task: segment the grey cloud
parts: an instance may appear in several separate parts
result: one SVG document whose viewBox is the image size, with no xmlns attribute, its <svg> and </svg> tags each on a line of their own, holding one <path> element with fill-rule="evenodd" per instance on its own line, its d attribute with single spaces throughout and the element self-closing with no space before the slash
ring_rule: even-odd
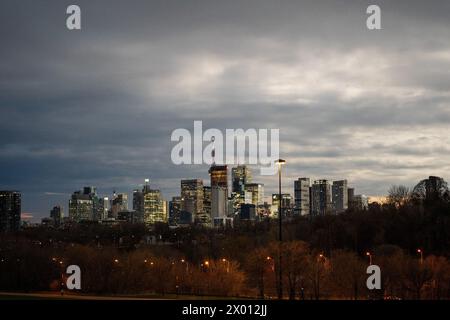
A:
<svg viewBox="0 0 450 320">
<path fill-rule="evenodd" d="M 450 66 L 450 3 L 446 1 L 376 1 L 382 8 L 383 31 L 369 32 L 365 27 L 365 9 L 373 1 L 166 1 L 76 1 L 82 7 L 83 29 L 79 33 L 65 30 L 65 9 L 72 1 L 6 1 L 0 3 L 0 109 L 0 168 L 1 186 L 24 191 L 24 208 L 40 217 L 57 201 L 65 203 L 67 196 L 44 197 L 44 192 L 69 193 L 87 184 L 97 185 L 102 193 L 111 193 L 113 188 L 129 192 L 147 177 L 169 197 L 179 192 L 179 179 L 198 177 L 208 179 L 207 166 L 173 166 L 170 161 L 170 133 L 177 128 L 192 128 L 194 120 L 204 120 L 204 128 L 281 128 L 281 154 L 288 159 L 285 187 L 292 188 L 292 178 L 300 176 L 346 178 L 362 192 L 375 195 L 384 194 L 391 183 L 412 184 L 431 173 L 448 177 L 449 164 L 450 80 L 447 70 Z M 272 177 L 259 177 L 254 178 L 266 183 L 267 195 L 277 186 Z"/>
</svg>

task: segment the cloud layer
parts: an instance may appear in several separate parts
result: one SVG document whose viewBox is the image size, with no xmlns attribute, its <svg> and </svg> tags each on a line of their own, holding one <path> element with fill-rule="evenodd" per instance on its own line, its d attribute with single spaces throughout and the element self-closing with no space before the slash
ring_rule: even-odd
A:
<svg viewBox="0 0 450 320">
<path fill-rule="evenodd" d="M 72 32 L 65 29 L 65 9 L 71 1 L 8 1 L 0 3 L 0 34 L 2 41 L 0 53 L 0 178 L 1 188 L 19 189 L 23 192 L 24 209 L 37 217 L 47 215 L 52 205 L 60 203 L 67 207 L 68 194 L 84 185 L 97 185 L 101 193 L 111 193 L 113 189 L 129 192 L 147 178 L 169 198 L 179 192 L 179 179 L 194 177 L 207 178 L 207 166 L 175 166 L 170 163 L 171 133 L 176 128 L 192 129 L 194 120 L 203 120 L 204 128 L 280 128 L 281 154 L 288 162 L 284 188 L 292 188 L 292 179 L 301 176 L 335 179 L 347 178 L 361 193 L 380 196 L 395 182 L 410 185 L 431 174 L 448 178 L 450 166 L 450 19 L 449 1 L 377 1 L 382 11 L 382 31 L 368 31 L 365 26 L 367 1 L 233 1 L 77 1 L 82 10 L 82 31 Z M 276 179 L 256 176 L 257 180 L 265 182 L 267 194 L 276 189 Z"/>
</svg>

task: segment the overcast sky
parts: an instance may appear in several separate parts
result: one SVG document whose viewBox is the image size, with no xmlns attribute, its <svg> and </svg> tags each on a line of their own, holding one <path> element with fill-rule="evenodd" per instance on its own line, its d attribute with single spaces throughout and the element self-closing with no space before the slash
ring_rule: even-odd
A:
<svg viewBox="0 0 450 320">
<path fill-rule="evenodd" d="M 23 211 L 37 218 L 47 216 L 53 204 L 62 204 L 67 212 L 69 194 L 85 185 L 97 185 L 100 195 L 131 191 L 149 177 L 152 187 L 161 189 L 166 199 L 179 193 L 180 178 L 208 178 L 206 165 L 176 166 L 170 161 L 172 131 L 177 128 L 193 129 L 193 120 L 202 120 L 204 128 L 280 128 L 281 156 L 287 160 L 285 190 L 293 193 L 293 179 L 302 176 L 333 179 L 347 179 L 357 192 L 373 196 L 385 194 L 392 183 L 411 186 L 430 174 L 450 178 L 450 1 L 361 1 L 267 1 L 263 0 L 223 1 L 128 1 L 94 0 L 48 1 L 2 0 L 0 5 L 0 189 L 17 189 L 23 192 Z M 78 4 L 82 11 L 82 31 L 67 31 L 65 24 L 68 4 Z M 379 4 L 382 11 L 382 30 L 370 31 L 366 28 L 366 9 L 369 4 Z M 255 169 L 255 180 L 266 184 L 266 195 L 276 190 L 277 177 L 261 177 Z"/>
</svg>

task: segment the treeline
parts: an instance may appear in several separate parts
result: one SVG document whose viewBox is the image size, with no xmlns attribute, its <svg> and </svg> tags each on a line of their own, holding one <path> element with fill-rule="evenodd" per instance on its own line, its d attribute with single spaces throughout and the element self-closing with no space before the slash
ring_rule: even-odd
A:
<svg viewBox="0 0 450 320">
<path fill-rule="evenodd" d="M 74 225 L 63 230 L 40 228 L 26 229 L 16 235 L 2 235 L 0 241 L 0 290 L 58 290 L 61 280 L 61 267 L 70 264 L 78 264 L 82 270 L 82 291 L 101 294 L 132 294 L 141 293 L 265 297 L 277 297 L 278 250 L 276 221 L 267 220 L 259 223 L 239 223 L 232 229 L 213 230 L 197 227 L 173 229 L 162 223 L 149 230 L 141 225 L 122 225 L 111 227 L 96 225 Z M 282 266 L 284 297 L 294 299 L 359 299 L 363 298 L 450 299 L 450 268 L 449 264 L 450 232 L 450 203 L 445 199 L 418 201 L 402 188 L 392 188 L 386 204 L 371 204 L 368 211 L 349 211 L 336 216 L 332 215 L 311 219 L 307 217 L 287 219 L 283 226 Z M 382 268 L 382 290 L 369 292 L 366 288 L 368 259 Z"/>
</svg>

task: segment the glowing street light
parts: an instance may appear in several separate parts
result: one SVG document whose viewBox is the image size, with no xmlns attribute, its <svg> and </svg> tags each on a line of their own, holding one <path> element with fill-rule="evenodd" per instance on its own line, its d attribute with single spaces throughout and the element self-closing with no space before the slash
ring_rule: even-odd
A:
<svg viewBox="0 0 450 320">
<path fill-rule="evenodd" d="M 271 269 L 273 273 L 275 270 L 275 263 L 272 257 L 268 256 L 267 255 L 266 260 L 271 262 Z"/>
<path fill-rule="evenodd" d="M 366 253 L 367 254 L 365 255 L 369 257 L 369 265 L 372 265 L 372 255 L 368 250 Z"/>
<path fill-rule="evenodd" d="M 420 264 L 423 264 L 423 250 L 419 248 L 418 250 L 417 248 L 417 253 L 420 254 Z"/>
<path fill-rule="evenodd" d="M 223 258 L 222 261 L 223 262 L 227 264 L 227 270 L 226 268 L 227 273 L 229 273 L 229 269 L 230 263 L 227 259 Z"/>
</svg>

